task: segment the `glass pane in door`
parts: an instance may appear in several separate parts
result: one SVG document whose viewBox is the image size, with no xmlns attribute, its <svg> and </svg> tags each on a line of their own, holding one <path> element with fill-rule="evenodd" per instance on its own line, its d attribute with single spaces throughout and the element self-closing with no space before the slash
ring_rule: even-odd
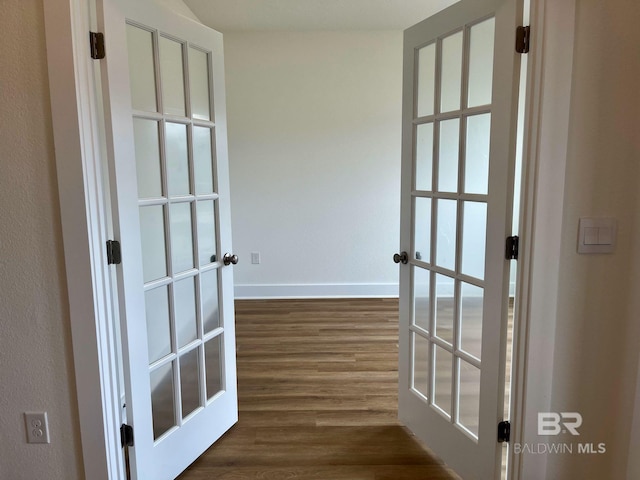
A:
<svg viewBox="0 0 640 480">
<path fill-rule="evenodd" d="M 431 211 L 431 198 L 415 197 L 414 226 L 414 258 L 426 263 L 430 263 L 431 259 L 431 222 L 432 218 Z"/>
<path fill-rule="evenodd" d="M 433 397 L 433 403 L 449 416 L 451 415 L 452 407 L 453 365 L 453 357 L 451 353 L 443 348 L 434 344 L 434 355 L 435 359 L 433 364 L 434 368 L 432 369 L 434 394 Z"/>
<path fill-rule="evenodd" d="M 223 389 L 222 380 L 222 335 L 219 335 L 205 343 L 205 349 L 206 379 L 207 398 L 210 399 Z"/>
<path fill-rule="evenodd" d="M 462 282 L 461 286 L 460 317 L 460 349 L 481 360 L 482 326 L 484 299 L 484 289 L 467 283 Z"/>
<path fill-rule="evenodd" d="M 132 106 L 134 110 L 153 112 L 157 112 L 156 86 L 154 62 L 153 32 L 128 24 L 126 27 L 127 35 L 128 59 L 130 78 L 130 83 Z"/>
<path fill-rule="evenodd" d="M 148 362 L 154 440 L 168 441 L 184 424 L 212 405 L 209 401 L 224 389 L 224 339 L 221 297 L 222 290 L 218 248 L 219 228 L 217 182 L 216 143 L 213 104 L 213 53 L 168 33 L 139 27 L 132 22 L 127 28 L 134 141 L 145 307 Z"/>
<path fill-rule="evenodd" d="M 184 202 L 182 203 L 175 203 L 170 205 L 171 231 L 171 250 L 173 270 L 174 274 L 188 270 L 194 267 L 193 252 L 193 227 L 191 206 L 191 202 Z"/>
<path fill-rule="evenodd" d="M 463 37 L 462 31 L 446 37 L 442 41 L 441 89 L 440 112 L 447 112 L 460 109 L 462 81 Z"/>
<path fill-rule="evenodd" d="M 177 281 L 173 284 L 174 296 L 175 316 L 176 332 L 179 349 L 197 339 L 197 331 L 196 298 L 195 285 L 193 276 L 185 279 Z"/>
<path fill-rule="evenodd" d="M 165 132 L 167 175 L 169 196 L 189 195 L 190 191 L 188 151 L 187 134 L 187 129 L 186 125 L 168 122 L 165 122 Z"/>
<path fill-rule="evenodd" d="M 151 399 L 154 439 L 157 439 L 165 433 L 175 425 L 175 406 L 174 389 L 173 362 L 169 362 L 156 369 L 151 372 L 150 377 Z"/>
<path fill-rule="evenodd" d="M 200 296 L 201 296 L 204 333 L 207 334 L 220 326 L 219 296 L 218 283 L 218 269 L 203 272 L 200 276 L 201 282 Z"/>
<path fill-rule="evenodd" d="M 153 120 L 133 118 L 136 167 L 138 191 L 139 198 L 146 198 L 161 197 L 163 192 L 162 185 L 161 163 L 159 139 L 159 125 L 157 121 Z"/>
<path fill-rule="evenodd" d="M 213 129 L 203 127 L 193 126 L 193 154 L 195 189 L 196 195 L 210 194 L 214 192 L 214 178 L 213 171 L 214 167 L 212 147 L 212 143 Z"/>
<path fill-rule="evenodd" d="M 146 323 L 147 327 L 148 353 L 148 363 L 151 364 L 171 353 L 171 338 L 168 287 L 162 286 L 145 292 Z"/>
<path fill-rule="evenodd" d="M 217 261 L 216 234 L 216 227 L 215 204 L 213 200 L 197 201 L 198 242 L 200 265 L 205 265 Z"/>
<path fill-rule="evenodd" d="M 483 202 L 463 202 L 462 252 L 461 273 L 480 279 L 484 279 L 486 240 L 487 216 L 487 204 Z"/>
<path fill-rule="evenodd" d="M 190 93 L 192 112 L 192 117 L 196 119 L 211 120 L 210 107 L 209 61 L 208 54 L 197 48 L 189 47 L 189 65 Z"/>
<path fill-rule="evenodd" d="M 417 110 L 417 116 L 420 117 L 434 114 L 435 92 L 435 72 L 436 46 L 434 42 L 433 44 L 423 47 L 418 50 L 418 63 Z"/>
<path fill-rule="evenodd" d="M 444 275 L 436 274 L 435 277 L 436 284 L 435 303 L 436 301 L 435 316 L 435 335 L 449 344 L 453 344 L 453 333 L 456 307 L 455 304 L 455 279 Z"/>
<path fill-rule="evenodd" d="M 415 158 L 416 165 L 415 180 L 415 189 L 420 190 L 429 191 L 433 190 L 432 182 L 433 160 L 433 147 L 434 123 L 419 124 L 416 128 L 416 135 Z"/>
<path fill-rule="evenodd" d="M 489 164 L 490 130 L 491 124 L 491 113 L 476 115 L 467 117 L 466 131 L 465 168 L 464 189 L 465 193 L 482 194 L 488 194 Z"/>
<path fill-rule="evenodd" d="M 180 373 L 181 395 L 181 403 L 182 417 L 185 418 L 200 406 L 199 362 L 199 348 L 196 348 L 180 356 Z"/>
<path fill-rule="evenodd" d="M 456 256 L 457 209 L 457 202 L 453 200 L 439 199 L 437 203 L 436 262 L 437 265 L 450 270 L 455 270 Z"/>
<path fill-rule="evenodd" d="M 183 44 L 160 35 L 159 42 L 160 74 L 163 105 L 163 113 L 180 116 L 186 116 L 185 99 L 184 64 L 183 55 Z"/>
<path fill-rule="evenodd" d="M 493 59 L 495 27 L 495 18 L 491 18 L 473 26 L 470 30 L 469 61 L 468 102 L 468 106 L 472 107 L 489 104 L 491 103 L 493 78 Z"/>
<path fill-rule="evenodd" d="M 429 270 L 415 266 L 414 268 L 413 283 L 413 296 L 414 300 L 413 319 L 413 324 L 427 332 L 430 330 L 430 281 L 431 272 Z"/>
<path fill-rule="evenodd" d="M 167 273 L 165 234 L 165 219 L 163 206 L 158 205 L 156 206 L 144 206 L 140 207 L 140 219 L 142 252 L 143 274 L 144 281 L 147 282 L 165 277 Z"/>
<path fill-rule="evenodd" d="M 459 379 L 458 396 L 458 423 L 464 427 L 477 438 L 478 434 L 479 418 L 479 412 L 480 380 L 481 371 L 476 367 L 463 360 L 458 359 L 458 375 Z"/>
<path fill-rule="evenodd" d="M 411 332 L 413 353 L 412 372 L 413 376 L 412 381 L 412 388 L 428 399 L 429 393 L 429 341 L 421 335 L 415 332 Z"/>
<path fill-rule="evenodd" d="M 440 122 L 439 148 L 438 171 L 438 191 L 443 192 L 458 192 L 458 164 L 460 144 L 460 119 L 455 119 L 447 120 Z"/>
</svg>

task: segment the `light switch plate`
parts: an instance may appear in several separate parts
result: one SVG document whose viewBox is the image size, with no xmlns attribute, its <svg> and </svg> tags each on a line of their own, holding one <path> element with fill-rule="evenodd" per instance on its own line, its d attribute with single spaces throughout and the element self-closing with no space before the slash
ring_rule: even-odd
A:
<svg viewBox="0 0 640 480">
<path fill-rule="evenodd" d="M 613 218 L 602 218 L 582 217 L 579 222 L 578 243 L 578 253 L 585 254 L 598 254 L 611 253 L 615 251 L 615 247 L 617 234 L 617 221 Z"/>
</svg>

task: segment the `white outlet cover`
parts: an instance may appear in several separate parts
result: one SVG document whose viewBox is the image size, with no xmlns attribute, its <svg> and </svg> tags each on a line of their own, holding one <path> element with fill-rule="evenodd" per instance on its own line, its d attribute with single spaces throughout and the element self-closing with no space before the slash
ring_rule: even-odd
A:
<svg viewBox="0 0 640 480">
<path fill-rule="evenodd" d="M 25 424 L 27 435 L 27 443 L 40 444 L 49 444 L 50 442 L 47 412 L 24 412 Z"/>
</svg>

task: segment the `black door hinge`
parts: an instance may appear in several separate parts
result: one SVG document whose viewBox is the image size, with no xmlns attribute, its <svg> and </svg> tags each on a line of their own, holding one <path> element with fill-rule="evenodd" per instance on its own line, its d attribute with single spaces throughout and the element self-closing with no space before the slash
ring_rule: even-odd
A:
<svg viewBox="0 0 640 480">
<path fill-rule="evenodd" d="M 99 32 L 90 32 L 90 50 L 92 59 L 101 59 L 105 58 L 105 49 L 104 34 Z"/>
<path fill-rule="evenodd" d="M 519 236 L 511 236 L 506 238 L 505 257 L 508 260 L 517 260 L 519 253 Z"/>
<path fill-rule="evenodd" d="M 107 261 L 108 265 L 117 264 L 121 264 L 122 259 L 121 256 L 121 251 L 120 242 L 113 240 L 107 240 L 106 245 Z"/>
<path fill-rule="evenodd" d="M 518 26 L 516 32 L 516 44 L 515 48 L 517 53 L 525 54 L 529 52 L 530 46 L 530 26 Z"/>
<path fill-rule="evenodd" d="M 124 447 L 134 447 L 134 434 L 132 426 L 126 424 L 122 424 L 120 429 L 121 439 L 121 445 L 124 449 Z"/>
<path fill-rule="evenodd" d="M 499 443 L 509 442 L 510 440 L 510 422 L 508 421 L 502 421 L 498 424 L 498 428 L 497 439 Z"/>
</svg>

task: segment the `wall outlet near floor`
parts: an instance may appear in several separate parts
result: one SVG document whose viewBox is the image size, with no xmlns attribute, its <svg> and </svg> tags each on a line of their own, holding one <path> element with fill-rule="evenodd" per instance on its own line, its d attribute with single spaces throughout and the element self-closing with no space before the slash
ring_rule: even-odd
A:
<svg viewBox="0 0 640 480">
<path fill-rule="evenodd" d="M 260 264 L 260 252 L 251 252 L 251 264 Z"/>
<path fill-rule="evenodd" d="M 45 412 L 25 412 L 24 415 L 27 434 L 27 443 L 43 443 L 48 444 L 50 442 L 47 413 Z"/>
</svg>

